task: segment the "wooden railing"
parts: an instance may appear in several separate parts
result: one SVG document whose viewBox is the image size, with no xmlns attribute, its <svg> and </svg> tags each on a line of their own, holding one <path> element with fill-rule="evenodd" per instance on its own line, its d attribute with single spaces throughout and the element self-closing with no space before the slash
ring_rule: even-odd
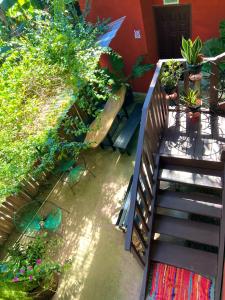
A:
<svg viewBox="0 0 225 300">
<path fill-rule="evenodd" d="M 128 220 L 128 226 L 126 236 L 125 249 L 133 252 L 137 257 L 139 262 L 143 265 L 145 265 L 146 259 L 146 251 L 148 244 L 151 215 L 151 204 L 154 197 L 154 192 L 155 172 L 157 164 L 157 153 L 161 135 L 166 124 L 167 118 L 168 108 L 159 84 L 159 78 L 162 62 L 160 61 L 157 65 L 155 73 L 143 107 L 142 114 L 136 159 L 131 195 L 131 203 Z"/>
<path fill-rule="evenodd" d="M 218 84 L 220 77 L 219 71 L 219 67 L 218 67 L 220 63 L 225 62 L 225 52 L 213 58 L 208 58 L 208 61 L 210 61 L 211 65 L 210 87 L 209 93 L 210 99 L 210 105 L 213 109 L 218 106 Z M 219 109 L 224 110 L 222 106 L 220 106 Z"/>
</svg>

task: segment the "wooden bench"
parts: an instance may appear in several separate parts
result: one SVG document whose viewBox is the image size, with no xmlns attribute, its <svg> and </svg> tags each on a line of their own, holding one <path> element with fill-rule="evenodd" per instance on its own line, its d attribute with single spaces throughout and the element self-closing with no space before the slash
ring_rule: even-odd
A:
<svg viewBox="0 0 225 300">
<path fill-rule="evenodd" d="M 124 126 L 120 132 L 113 145 L 117 150 L 118 148 L 121 153 L 127 152 L 129 156 L 130 154 L 130 153 L 128 149 L 129 144 L 136 130 L 140 123 L 141 117 L 142 108 L 142 104 L 136 104 L 132 112 L 129 117 Z"/>
</svg>

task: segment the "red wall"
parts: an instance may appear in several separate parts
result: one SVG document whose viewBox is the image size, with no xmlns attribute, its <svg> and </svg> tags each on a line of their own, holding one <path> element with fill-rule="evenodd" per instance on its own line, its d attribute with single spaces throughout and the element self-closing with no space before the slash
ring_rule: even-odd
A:
<svg viewBox="0 0 225 300">
<path fill-rule="evenodd" d="M 121 54 L 125 60 L 127 73 L 129 73 L 134 62 L 139 55 L 145 55 L 147 62 L 155 63 L 158 59 L 157 46 L 155 27 L 155 22 L 153 14 L 152 5 L 163 5 L 163 0 L 92 0 L 91 12 L 88 18 L 92 21 L 96 21 L 97 17 L 104 18 L 111 18 L 112 21 L 126 15 L 126 19 L 114 40 L 112 42 L 110 46 Z M 180 0 L 180 4 L 184 4 L 191 3 L 192 7 L 192 37 L 201 36 L 199 37 L 203 40 L 220 35 L 219 34 L 219 24 L 221 20 L 225 19 L 225 0 Z M 144 78 L 136 80 L 133 85 L 135 91 L 146 92 L 150 81 L 150 76 L 148 73 Z M 134 29 L 141 31 L 141 39 L 134 39 Z M 80 0 L 81 6 L 83 8 L 85 0 Z"/>
<path fill-rule="evenodd" d="M 126 66 L 126 72 L 129 73 L 137 57 L 141 55 L 145 55 L 145 62 L 152 62 L 152 58 L 149 54 L 146 40 L 140 0 L 132 0 L 132 5 L 130 0 L 92 0 L 91 12 L 89 18 L 92 22 L 96 21 L 98 17 L 108 19 L 109 17 L 112 21 L 126 15 L 126 18 L 116 37 L 115 37 L 110 46 L 119 53 L 123 56 Z M 144 78 L 135 80 L 133 83 L 133 87 L 135 91 L 146 92 L 149 84 L 150 78 L 149 74 L 144 77 Z M 141 30 L 141 39 L 134 39 L 134 30 Z M 81 0 L 80 3 L 82 8 L 83 8 L 85 0 Z"/>
</svg>

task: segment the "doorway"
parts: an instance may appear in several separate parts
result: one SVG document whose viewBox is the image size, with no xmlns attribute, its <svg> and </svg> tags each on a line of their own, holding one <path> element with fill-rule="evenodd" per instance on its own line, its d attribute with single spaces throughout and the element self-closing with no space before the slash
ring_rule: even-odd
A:
<svg viewBox="0 0 225 300">
<path fill-rule="evenodd" d="M 180 50 L 182 38 L 182 36 L 186 38 L 190 38 L 191 34 L 191 5 L 167 5 L 165 6 L 153 6 L 154 14 L 155 18 L 158 47 L 159 58 L 180 58 L 181 56 Z"/>
</svg>

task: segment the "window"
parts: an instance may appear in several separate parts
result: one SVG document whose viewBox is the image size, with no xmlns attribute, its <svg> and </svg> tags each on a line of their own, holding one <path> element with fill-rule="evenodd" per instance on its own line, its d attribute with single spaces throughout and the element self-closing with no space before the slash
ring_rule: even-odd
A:
<svg viewBox="0 0 225 300">
<path fill-rule="evenodd" d="M 164 0 L 164 5 L 175 4 L 179 4 L 179 0 Z"/>
</svg>

